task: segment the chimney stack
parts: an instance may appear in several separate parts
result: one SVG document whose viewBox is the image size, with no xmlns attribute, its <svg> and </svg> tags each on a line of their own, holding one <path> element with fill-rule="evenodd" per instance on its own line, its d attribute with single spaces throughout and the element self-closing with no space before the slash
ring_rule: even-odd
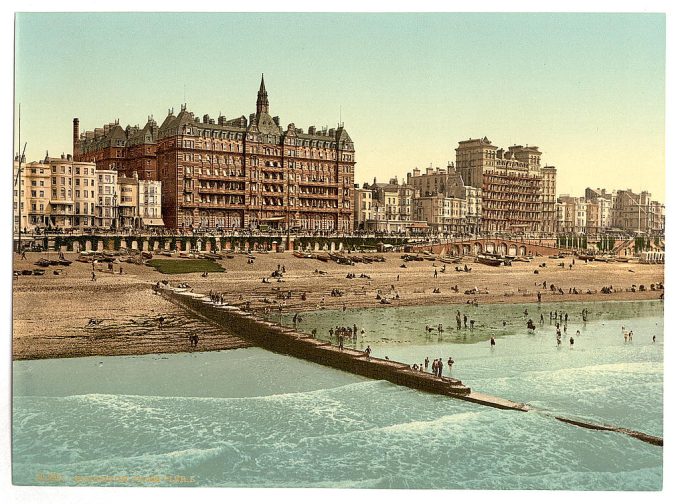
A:
<svg viewBox="0 0 680 504">
<path fill-rule="evenodd" d="M 77 145 L 79 141 L 79 119 L 74 117 L 73 122 L 73 126 L 72 151 L 74 155 L 75 156 L 79 154 L 79 147 L 77 147 Z"/>
</svg>

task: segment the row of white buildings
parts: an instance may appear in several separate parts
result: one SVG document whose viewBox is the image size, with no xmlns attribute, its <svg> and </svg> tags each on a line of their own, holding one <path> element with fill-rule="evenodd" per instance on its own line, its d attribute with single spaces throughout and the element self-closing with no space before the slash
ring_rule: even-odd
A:
<svg viewBox="0 0 680 504">
<path fill-rule="evenodd" d="M 481 217 L 481 188 L 464 185 L 461 175 L 456 171 L 452 164 L 445 169 L 439 168 L 427 168 L 423 174 L 417 168 L 407 175 L 407 181 L 399 184 L 396 177 L 385 183 L 380 183 L 375 180 L 372 185 L 366 184 L 361 187 L 355 186 L 354 200 L 355 216 L 354 228 L 358 231 L 377 232 L 397 234 L 408 233 L 435 233 L 476 234 L 480 233 Z"/>
<path fill-rule="evenodd" d="M 161 212 L 161 181 L 139 180 L 137 176 L 121 177 L 116 170 L 96 169 L 95 163 L 73 161 L 72 156 L 62 156 L 58 158 L 46 156 L 43 161 L 27 163 L 17 157 L 14 162 L 13 193 L 14 231 L 32 232 L 48 229 L 76 230 L 113 229 L 119 230 L 163 227 Z"/>
<path fill-rule="evenodd" d="M 584 196 L 577 197 L 568 195 L 561 195 L 556 199 L 557 234 L 578 234 L 593 236 L 604 233 L 644 234 L 661 236 L 665 234 L 665 205 L 653 199 L 648 191 L 634 193 L 631 189 L 608 191 L 599 188 L 595 189 L 587 188 Z"/>
</svg>

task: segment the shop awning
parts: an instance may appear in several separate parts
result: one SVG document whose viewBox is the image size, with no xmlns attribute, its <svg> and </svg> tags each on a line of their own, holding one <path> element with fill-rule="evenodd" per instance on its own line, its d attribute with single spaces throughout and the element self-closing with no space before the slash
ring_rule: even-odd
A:
<svg viewBox="0 0 680 504">
<path fill-rule="evenodd" d="M 162 218 L 142 218 L 142 224 L 145 226 L 164 226 L 164 222 L 163 222 Z"/>
<path fill-rule="evenodd" d="M 279 216 L 275 217 L 269 217 L 260 219 L 260 221 L 265 222 L 277 222 L 285 220 L 285 216 Z"/>
<path fill-rule="evenodd" d="M 409 225 L 408 228 L 417 229 L 425 229 L 429 228 L 428 223 L 418 222 Z"/>
</svg>

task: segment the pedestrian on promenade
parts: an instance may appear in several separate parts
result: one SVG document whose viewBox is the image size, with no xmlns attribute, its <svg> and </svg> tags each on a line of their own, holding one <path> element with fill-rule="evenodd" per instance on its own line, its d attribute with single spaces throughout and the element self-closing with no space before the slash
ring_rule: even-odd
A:
<svg viewBox="0 0 680 504">
<path fill-rule="evenodd" d="M 371 349 L 369 344 L 365 350 L 365 352 L 367 360 L 369 360 L 370 359 Z"/>
</svg>

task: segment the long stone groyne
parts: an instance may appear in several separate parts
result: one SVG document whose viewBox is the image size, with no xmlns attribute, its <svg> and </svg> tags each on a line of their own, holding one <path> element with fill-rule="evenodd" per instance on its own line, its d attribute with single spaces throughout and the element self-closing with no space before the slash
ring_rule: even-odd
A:
<svg viewBox="0 0 680 504">
<path fill-rule="evenodd" d="M 351 349 L 342 349 L 328 342 L 320 341 L 308 334 L 267 321 L 231 305 L 213 303 L 208 296 L 183 289 L 156 285 L 155 292 L 185 309 L 193 315 L 218 325 L 264 349 L 292 356 L 373 379 L 385 380 L 400 385 L 431 393 L 454 397 L 458 399 L 500 409 L 541 412 L 528 405 L 472 391 L 459 380 L 445 377 L 438 378 L 431 374 L 412 370 L 408 364 L 380 358 L 368 357 L 364 352 Z M 663 438 L 628 429 L 543 412 L 559 421 L 589 429 L 622 433 L 651 444 L 663 446 Z"/>
</svg>

